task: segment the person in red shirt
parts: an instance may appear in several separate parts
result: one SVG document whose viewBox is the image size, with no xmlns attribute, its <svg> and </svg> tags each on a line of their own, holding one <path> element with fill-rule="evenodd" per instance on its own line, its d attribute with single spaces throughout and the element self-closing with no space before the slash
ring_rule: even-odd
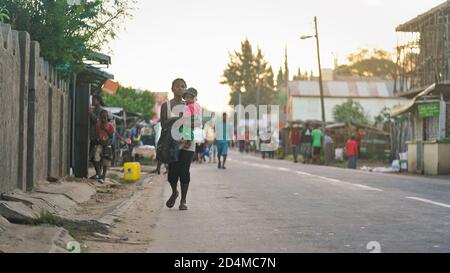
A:
<svg viewBox="0 0 450 273">
<path fill-rule="evenodd" d="M 351 169 L 356 169 L 357 165 L 358 151 L 359 145 L 357 141 L 354 139 L 356 139 L 355 135 L 352 135 L 350 139 L 350 140 L 347 141 L 346 146 L 346 153 L 348 160 L 348 168 Z"/>
<path fill-rule="evenodd" d="M 96 177 L 99 182 L 103 183 L 106 177 L 107 170 L 110 165 L 111 167 L 112 153 L 112 138 L 115 132 L 115 128 L 113 126 L 108 120 L 108 112 L 104 109 L 100 114 L 100 121 L 96 125 L 96 135 L 97 133 L 98 144 L 95 148 L 95 152 L 94 161 L 96 172 Z M 104 172 L 100 175 L 101 170 Z"/>
<path fill-rule="evenodd" d="M 293 128 L 290 134 L 290 138 L 292 146 L 294 159 L 294 163 L 298 163 L 298 157 L 300 146 L 300 132 L 299 127 L 296 123 L 294 126 L 293 124 Z"/>
</svg>

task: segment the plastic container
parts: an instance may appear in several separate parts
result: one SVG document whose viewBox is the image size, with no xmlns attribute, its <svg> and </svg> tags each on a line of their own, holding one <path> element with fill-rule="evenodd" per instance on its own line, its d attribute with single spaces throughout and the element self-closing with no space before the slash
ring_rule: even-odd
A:
<svg viewBox="0 0 450 273">
<path fill-rule="evenodd" d="M 400 166 L 401 171 L 407 171 L 408 169 L 408 161 L 406 160 L 399 160 Z"/>
<path fill-rule="evenodd" d="M 140 163 L 134 162 L 124 163 L 124 180 L 128 182 L 134 182 L 140 179 L 141 177 L 141 168 Z"/>
</svg>

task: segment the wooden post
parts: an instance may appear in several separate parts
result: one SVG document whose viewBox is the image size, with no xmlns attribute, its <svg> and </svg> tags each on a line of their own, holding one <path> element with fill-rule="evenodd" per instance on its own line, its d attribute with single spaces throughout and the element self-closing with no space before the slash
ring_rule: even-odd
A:
<svg viewBox="0 0 450 273">
<path fill-rule="evenodd" d="M 446 138 L 446 123 L 447 115 L 446 106 L 447 106 L 443 96 L 443 94 L 441 91 L 440 96 L 440 106 L 439 125 L 439 140 Z"/>
</svg>

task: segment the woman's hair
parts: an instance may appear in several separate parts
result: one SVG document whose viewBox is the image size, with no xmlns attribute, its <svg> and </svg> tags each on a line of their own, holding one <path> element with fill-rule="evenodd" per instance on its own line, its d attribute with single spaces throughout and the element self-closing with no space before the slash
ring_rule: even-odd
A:
<svg viewBox="0 0 450 273">
<path fill-rule="evenodd" d="M 185 86 L 187 86 L 187 85 L 184 79 L 180 78 L 175 79 L 172 83 L 172 89 L 177 82 L 181 82 L 184 83 Z"/>
</svg>

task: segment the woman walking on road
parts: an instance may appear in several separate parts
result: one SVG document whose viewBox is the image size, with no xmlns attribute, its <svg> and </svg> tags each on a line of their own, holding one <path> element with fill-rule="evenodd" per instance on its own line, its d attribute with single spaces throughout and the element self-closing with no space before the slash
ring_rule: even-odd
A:
<svg viewBox="0 0 450 273">
<path fill-rule="evenodd" d="M 188 208 L 186 204 L 187 200 L 187 195 L 191 178 L 190 177 L 190 167 L 195 151 L 195 140 L 189 141 L 184 141 L 180 141 L 178 160 L 175 162 L 169 163 L 168 168 L 168 182 L 170 183 L 172 190 L 172 194 L 166 203 L 167 208 L 171 208 L 174 206 L 179 194 L 177 189 L 178 181 L 180 181 L 181 191 L 181 199 L 179 207 L 180 210 L 187 210 Z M 186 92 L 186 82 L 182 79 L 175 79 L 172 84 L 172 92 L 175 94 L 173 99 L 163 104 L 161 108 L 161 124 L 163 128 L 174 125 L 173 122 L 179 120 L 180 116 L 173 112 L 175 107 L 182 105 L 184 105 L 183 96 Z M 194 89 L 188 89 L 187 91 L 191 91 L 191 96 Z"/>
</svg>

